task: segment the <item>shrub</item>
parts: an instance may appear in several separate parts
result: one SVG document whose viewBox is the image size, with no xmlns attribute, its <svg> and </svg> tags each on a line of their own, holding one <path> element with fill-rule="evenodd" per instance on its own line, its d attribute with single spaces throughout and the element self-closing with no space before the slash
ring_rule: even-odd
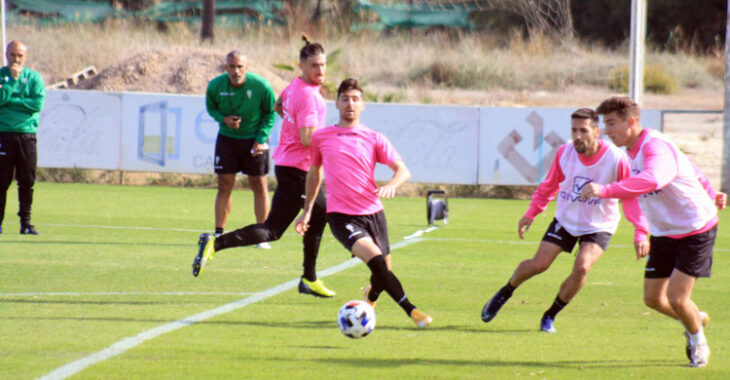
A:
<svg viewBox="0 0 730 380">
<path fill-rule="evenodd" d="M 677 86 L 675 79 L 660 65 L 645 65 L 644 72 L 643 84 L 646 91 L 658 94 L 672 94 L 676 92 Z M 615 91 L 624 93 L 628 92 L 629 70 L 627 64 L 609 71 L 609 88 Z"/>
<path fill-rule="evenodd" d="M 724 79 L 725 66 L 724 59 L 719 57 L 708 60 L 710 61 L 707 64 L 707 70 L 709 74 L 718 79 Z"/>
</svg>

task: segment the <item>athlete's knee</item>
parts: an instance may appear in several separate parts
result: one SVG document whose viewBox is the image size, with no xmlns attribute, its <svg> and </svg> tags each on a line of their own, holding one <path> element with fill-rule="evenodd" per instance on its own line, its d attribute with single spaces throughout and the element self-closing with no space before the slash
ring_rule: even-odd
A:
<svg viewBox="0 0 730 380">
<path fill-rule="evenodd" d="M 252 225 L 247 227 L 243 229 L 240 235 L 240 239 L 244 241 L 248 244 L 255 244 L 263 242 L 269 242 L 277 240 L 280 238 L 281 234 L 276 234 L 269 228 L 265 225 Z"/>
<path fill-rule="evenodd" d="M 687 304 L 688 298 L 682 295 L 680 295 L 668 294 L 667 296 L 668 302 L 672 308 L 673 309 L 678 309 L 682 308 Z"/>
<path fill-rule="evenodd" d="M 262 193 L 267 190 L 267 186 L 266 177 L 264 176 L 259 176 L 251 177 L 250 175 L 249 180 L 249 185 L 253 192 L 256 193 Z"/>
<path fill-rule="evenodd" d="M 283 233 L 283 231 L 276 229 L 267 229 L 268 234 L 267 237 L 267 241 L 274 241 L 278 240 L 282 237 Z"/>
<path fill-rule="evenodd" d="M 224 192 L 231 192 L 235 184 L 235 175 L 219 175 L 218 178 L 218 191 L 219 193 Z"/>
<path fill-rule="evenodd" d="M 276 223 L 272 223 L 270 219 L 267 219 L 264 223 L 255 225 L 252 229 L 256 235 L 257 239 L 264 239 L 260 241 L 264 241 L 269 242 L 279 240 L 282 236 L 286 228 L 287 227 L 282 227 Z"/>
<path fill-rule="evenodd" d="M 21 191 L 33 191 L 34 181 L 27 180 L 21 181 L 20 180 L 16 183 L 18 184 L 18 190 Z"/>
<path fill-rule="evenodd" d="M 660 309 L 662 304 L 662 297 L 659 295 L 644 293 L 644 295 L 643 299 L 646 306 L 653 309 Z"/>
<path fill-rule="evenodd" d="M 536 273 L 540 273 L 544 272 L 549 268 L 551 264 L 549 261 L 545 260 L 531 259 L 533 260 L 529 260 L 533 263 L 531 264 L 536 272 Z"/>
<path fill-rule="evenodd" d="M 533 275 L 539 274 L 545 271 L 549 268 L 550 264 L 540 260 L 532 259 L 528 259 L 520 263 L 519 268 L 524 272 L 532 276 Z"/>
<path fill-rule="evenodd" d="M 573 268 L 572 272 L 574 277 L 581 279 L 585 279 L 590 271 L 591 267 L 588 263 L 576 263 L 576 264 Z"/>
</svg>

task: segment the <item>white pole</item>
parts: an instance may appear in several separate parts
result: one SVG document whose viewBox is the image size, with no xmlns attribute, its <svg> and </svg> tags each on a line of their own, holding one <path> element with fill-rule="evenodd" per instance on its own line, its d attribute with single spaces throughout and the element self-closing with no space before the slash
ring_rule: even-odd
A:
<svg viewBox="0 0 730 380">
<path fill-rule="evenodd" d="M 3 66 L 7 65 L 6 53 L 5 48 L 6 50 L 6 7 L 5 0 L 1 0 L 0 3 L 0 14 L 2 34 L 2 56 Z"/>
<path fill-rule="evenodd" d="M 724 110 L 723 147 L 723 159 L 721 181 L 721 188 L 725 193 L 730 192 L 730 83 L 727 82 L 730 80 L 730 2 L 729 0 L 726 27 L 725 54 L 724 91 Z"/>
<path fill-rule="evenodd" d="M 629 83 L 629 95 L 637 104 L 642 105 L 643 91 L 643 76 L 644 54 L 646 27 L 646 18 L 647 0 L 632 0 L 631 11 L 630 46 Z"/>
</svg>

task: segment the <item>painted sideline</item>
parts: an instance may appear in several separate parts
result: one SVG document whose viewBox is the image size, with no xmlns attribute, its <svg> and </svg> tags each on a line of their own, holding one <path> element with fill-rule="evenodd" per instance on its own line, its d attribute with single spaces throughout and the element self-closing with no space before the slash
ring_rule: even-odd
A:
<svg viewBox="0 0 730 380">
<path fill-rule="evenodd" d="M 186 292 L 182 291 L 174 292 L 130 292 L 109 291 L 105 292 L 33 292 L 11 293 L 0 293 L 0 297 L 26 297 L 49 296 L 131 296 L 135 296 L 139 295 L 150 296 L 194 296 L 225 295 L 237 296 L 250 295 L 252 292 Z"/>
<path fill-rule="evenodd" d="M 261 292 L 255 293 L 246 298 L 229 303 L 225 305 L 190 316 L 186 318 L 157 327 L 140 333 L 134 336 L 125 338 L 100 351 L 91 354 L 83 358 L 60 367 L 39 378 L 43 380 L 64 379 L 77 373 L 92 365 L 109 359 L 137 346 L 146 341 L 157 337 L 163 334 L 239 309 L 296 287 L 299 282 L 299 277 Z M 356 257 L 342 263 L 324 270 L 318 273 L 321 278 L 353 267 L 362 262 Z M 423 239 L 413 239 L 393 244 L 392 251 L 421 241 Z"/>
</svg>

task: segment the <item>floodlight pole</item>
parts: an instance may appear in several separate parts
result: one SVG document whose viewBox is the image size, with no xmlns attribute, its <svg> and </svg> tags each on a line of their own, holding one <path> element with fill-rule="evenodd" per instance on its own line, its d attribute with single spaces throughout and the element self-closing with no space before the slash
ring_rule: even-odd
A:
<svg viewBox="0 0 730 380">
<path fill-rule="evenodd" d="M 6 7 L 5 0 L 0 0 L 0 14 L 2 34 L 2 58 L 3 66 L 7 65 L 6 53 L 5 48 L 6 50 Z"/>
<path fill-rule="evenodd" d="M 643 99 L 643 73 L 647 12 L 647 0 L 632 0 L 631 9 L 630 46 L 629 88 L 629 96 L 641 107 Z"/>
<path fill-rule="evenodd" d="M 727 82 L 730 80 L 730 0 L 728 2 L 726 28 L 725 51 L 724 91 L 724 108 L 723 117 L 724 121 L 723 134 L 723 160 L 722 167 L 721 190 L 726 193 L 730 192 L 730 83 Z"/>
</svg>

